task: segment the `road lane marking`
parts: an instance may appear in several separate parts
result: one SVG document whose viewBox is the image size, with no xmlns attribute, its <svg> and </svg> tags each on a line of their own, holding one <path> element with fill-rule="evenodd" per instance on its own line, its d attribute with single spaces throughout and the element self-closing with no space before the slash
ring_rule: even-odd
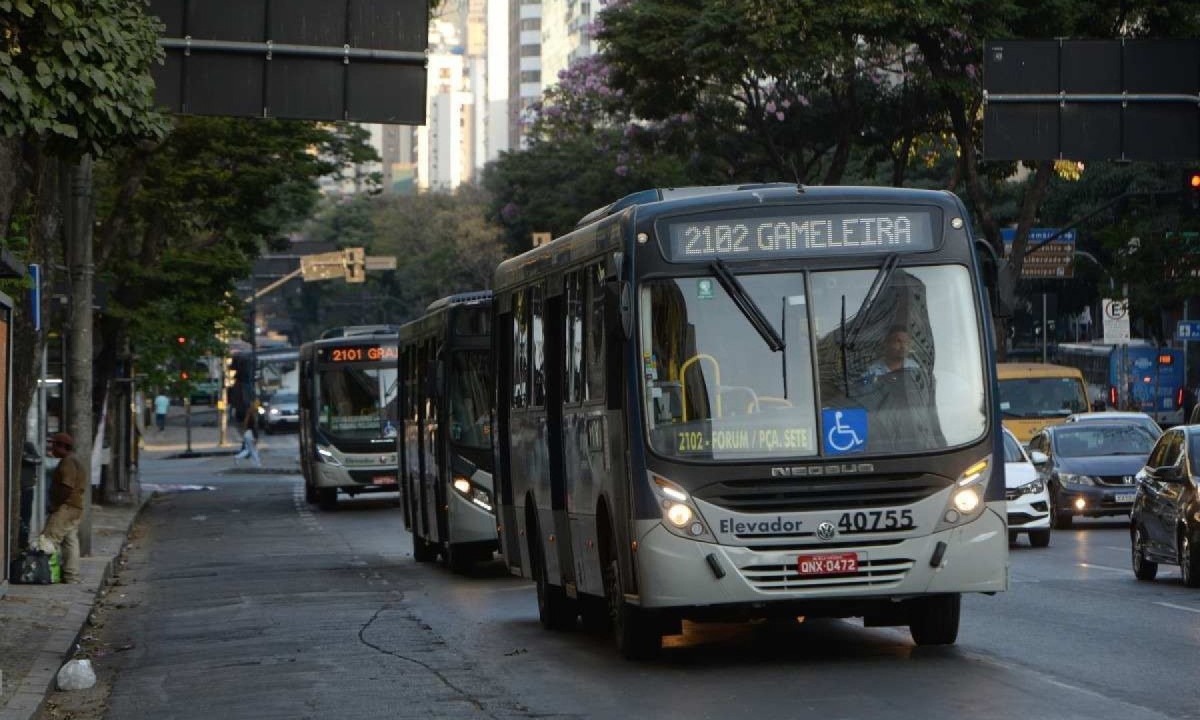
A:
<svg viewBox="0 0 1200 720">
<path fill-rule="evenodd" d="M 1154 604 L 1168 608 L 1177 609 L 1200 614 L 1200 608 L 1191 607 L 1165 602 L 1161 602 L 1155 601 Z"/>
</svg>

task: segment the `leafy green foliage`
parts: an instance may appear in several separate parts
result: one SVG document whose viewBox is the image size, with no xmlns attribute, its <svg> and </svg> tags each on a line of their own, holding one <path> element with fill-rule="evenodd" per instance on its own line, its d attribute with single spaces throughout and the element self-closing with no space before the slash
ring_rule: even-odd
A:
<svg viewBox="0 0 1200 720">
<path fill-rule="evenodd" d="M 389 195 L 357 197 L 327 206 L 305 232 L 310 239 L 335 239 L 342 247 L 363 246 L 369 256 L 389 256 L 397 258 L 397 270 L 388 272 L 368 272 L 364 285 L 350 285 L 337 281 L 306 283 L 292 315 L 302 319 L 302 337 L 311 340 L 330 327 L 368 323 L 402 323 L 419 316 L 430 302 L 450 294 L 490 288 L 493 270 L 505 256 L 500 228 L 484 220 L 488 201 L 478 190 L 465 186 L 453 194 L 431 193 L 408 196 Z"/>
<path fill-rule="evenodd" d="M 160 24 L 144 12 L 145 3 L 126 0 L 91 0 L 82 3 L 63 0 L 0 0 L 0 135 L 11 137 L 33 135 L 60 153 L 104 153 L 110 146 L 163 135 L 166 119 L 154 110 L 151 63 L 160 61 L 162 54 L 156 42 Z"/>
</svg>

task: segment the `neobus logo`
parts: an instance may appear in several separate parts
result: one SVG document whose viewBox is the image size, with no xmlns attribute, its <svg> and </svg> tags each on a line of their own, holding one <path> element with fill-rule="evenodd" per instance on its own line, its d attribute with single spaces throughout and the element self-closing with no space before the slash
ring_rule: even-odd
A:
<svg viewBox="0 0 1200 720">
<path fill-rule="evenodd" d="M 771 472 L 771 477 L 793 477 L 820 476 L 874 472 L 874 464 L 864 463 L 854 463 L 852 464 L 841 464 L 785 467 L 772 467 Z"/>
</svg>

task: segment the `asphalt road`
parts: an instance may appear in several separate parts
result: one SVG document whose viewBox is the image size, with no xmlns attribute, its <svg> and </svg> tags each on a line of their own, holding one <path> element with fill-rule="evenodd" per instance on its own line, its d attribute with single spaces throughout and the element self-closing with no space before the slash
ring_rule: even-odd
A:
<svg viewBox="0 0 1200 720">
<path fill-rule="evenodd" d="M 1075 530 L 1054 532 L 1049 549 L 1032 549 L 1023 538 L 1011 551 L 1011 590 L 1003 595 L 967 597 L 958 645 L 949 648 L 915 648 L 905 629 L 869 628 L 848 621 L 813 621 L 791 624 L 685 625 L 685 636 L 670 639 L 661 659 L 646 664 L 620 660 L 608 639 L 583 632 L 550 633 L 538 625 L 533 585 L 508 575 L 500 561 L 479 565 L 469 577 L 453 575 L 443 566 L 415 564 L 394 495 L 343 500 L 337 511 L 324 513 L 303 503 L 300 476 L 224 474 L 232 459 L 173 460 L 170 471 L 182 483 L 201 483 L 212 490 L 172 493 L 156 499 L 143 513 L 120 585 L 110 595 L 96 644 L 109 650 L 94 661 L 111 688 L 107 718 L 656 718 L 684 720 L 742 718 L 1074 718 L 1101 719 L 1199 718 L 1197 671 L 1200 646 L 1200 592 L 1183 587 L 1176 568 L 1164 566 L 1156 583 L 1138 583 L 1128 568 L 1128 535 L 1120 521 L 1083 521 Z M 272 448 L 295 439 L 272 438 Z"/>
</svg>

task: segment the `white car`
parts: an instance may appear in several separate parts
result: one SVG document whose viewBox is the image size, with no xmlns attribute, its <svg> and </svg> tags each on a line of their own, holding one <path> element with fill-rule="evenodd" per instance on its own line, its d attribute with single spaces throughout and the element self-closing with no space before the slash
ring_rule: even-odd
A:
<svg viewBox="0 0 1200 720">
<path fill-rule="evenodd" d="M 1049 545 L 1051 522 L 1048 491 L 1045 484 L 1039 476 L 1034 461 L 1046 462 L 1045 456 L 1040 451 L 1033 451 L 1033 461 L 1025 451 L 1012 433 L 1005 428 L 1004 437 L 1007 513 L 1010 543 L 1016 542 L 1019 533 L 1027 533 L 1032 547 L 1045 547 Z"/>
</svg>

